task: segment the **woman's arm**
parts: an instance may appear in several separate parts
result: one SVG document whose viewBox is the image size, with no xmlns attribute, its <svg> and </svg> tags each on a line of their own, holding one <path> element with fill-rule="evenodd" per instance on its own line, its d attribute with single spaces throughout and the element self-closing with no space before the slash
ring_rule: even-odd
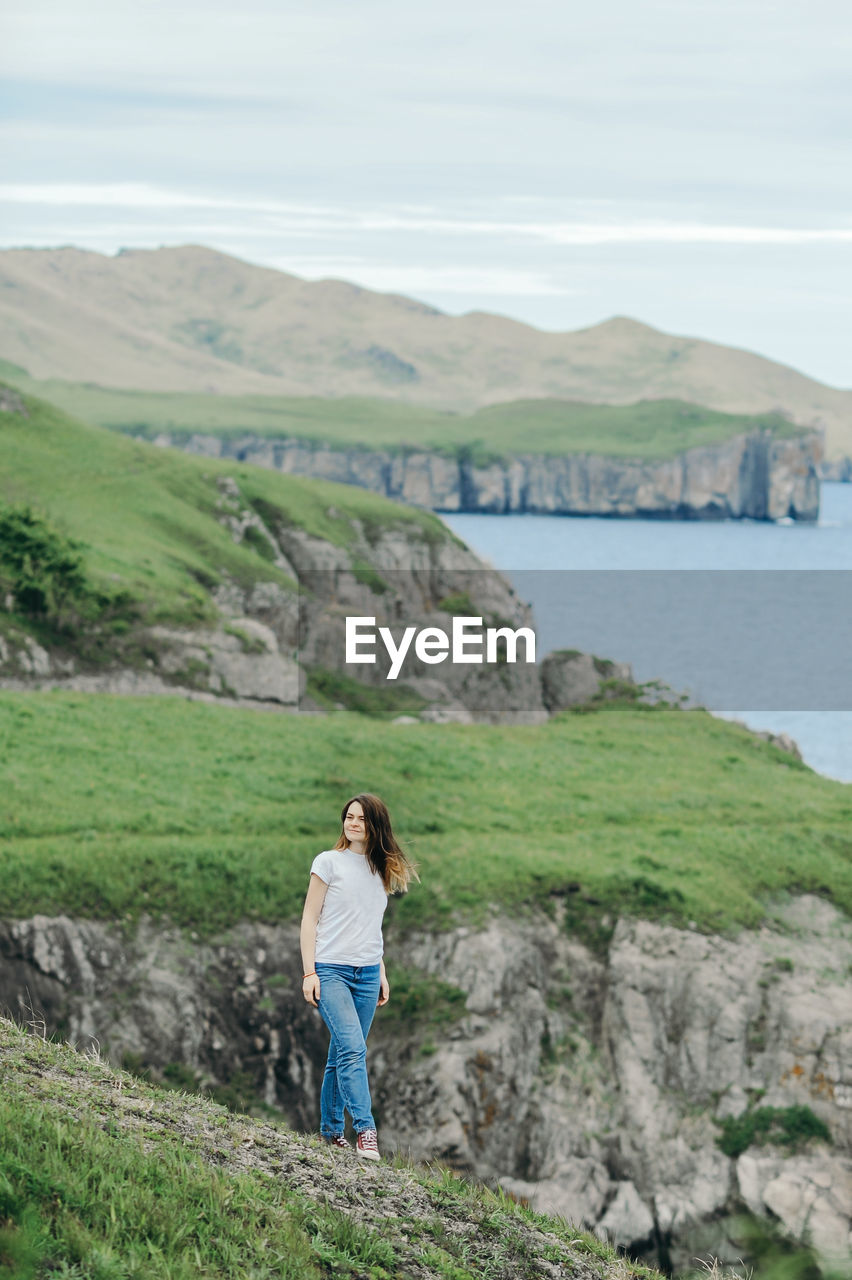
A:
<svg viewBox="0 0 852 1280">
<path fill-rule="evenodd" d="M 377 1002 L 378 1006 L 383 1006 L 388 1002 L 389 996 L 389 987 L 383 957 L 380 962 L 380 994 Z"/>
<path fill-rule="evenodd" d="M 300 943 L 303 967 L 303 995 L 306 1001 L 316 1007 L 320 994 L 320 982 L 315 972 L 315 957 L 317 925 L 328 887 L 316 874 L 312 874 L 304 905 L 300 931 Z"/>
</svg>

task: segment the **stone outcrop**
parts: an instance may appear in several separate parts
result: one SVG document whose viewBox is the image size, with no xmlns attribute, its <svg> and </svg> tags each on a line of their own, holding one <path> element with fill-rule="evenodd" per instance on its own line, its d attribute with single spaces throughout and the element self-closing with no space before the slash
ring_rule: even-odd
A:
<svg viewBox="0 0 852 1280">
<path fill-rule="evenodd" d="M 206 685 L 215 694 L 228 694 L 237 699 L 296 706 L 304 686 L 304 674 L 295 660 L 281 653 L 274 630 L 253 618 L 235 618 L 229 624 L 227 630 L 218 629 L 207 632 L 189 632 L 159 627 L 150 628 L 148 635 L 158 643 L 158 660 L 161 670 L 168 675 L 179 677 L 203 672 Z"/>
<path fill-rule="evenodd" d="M 550 714 L 555 714 L 566 708 L 591 702 L 606 696 L 607 690 L 615 687 L 634 684 L 630 665 L 597 658 L 591 655 L 572 650 L 552 652 L 546 656 L 541 665 L 542 695 L 545 707 Z"/>
<path fill-rule="evenodd" d="M 161 433 L 155 443 L 209 456 L 230 457 L 278 471 L 356 485 L 404 502 L 444 512 L 527 513 L 692 519 L 816 520 L 819 509 L 819 467 L 822 456 L 822 438 L 816 432 L 782 440 L 765 431 L 756 431 L 715 445 L 690 449 L 671 459 L 647 461 L 587 454 L 546 456 L 525 453 L 479 465 L 461 449 L 457 456 L 413 448 L 395 450 L 349 449 L 285 438 L 196 436 L 182 439 Z"/>
<path fill-rule="evenodd" d="M 431 1025 L 428 1016 L 393 1017 L 393 1002 L 378 1015 L 371 1039 L 372 1075 L 383 1141 L 421 1159 L 436 1157 L 502 1186 L 533 1205 L 593 1227 L 638 1254 L 684 1270 L 700 1252 L 736 1262 L 744 1253 L 735 1218 L 744 1212 L 779 1226 L 792 1241 L 810 1242 L 828 1265 L 849 1257 L 852 1197 L 852 1027 L 846 986 L 852 949 L 852 923 L 823 900 L 803 897 L 778 910 L 774 925 L 726 939 L 630 918 L 618 920 L 604 949 L 592 952 L 560 920 L 559 898 L 554 915 L 493 919 L 487 927 L 394 938 L 392 923 L 387 936 L 391 961 L 461 989 L 465 1000 L 452 1024 Z M 239 925 L 223 937 L 205 942 L 144 920 L 136 930 L 64 918 L 36 918 L 0 923 L 0 1003 L 17 1017 L 60 1032 L 83 1049 L 93 1042 L 119 1062 L 126 1054 L 159 1070 L 180 1062 L 209 1085 L 248 1074 L 259 1096 L 303 1129 L 315 1129 L 325 1040 L 319 1017 L 300 998 L 297 925 Z M 808 1107 L 828 1128 L 831 1142 L 812 1139 L 797 1149 L 755 1144 L 729 1158 L 717 1144 L 722 1120 L 746 1112 L 759 1099 L 762 1107 Z"/>
</svg>

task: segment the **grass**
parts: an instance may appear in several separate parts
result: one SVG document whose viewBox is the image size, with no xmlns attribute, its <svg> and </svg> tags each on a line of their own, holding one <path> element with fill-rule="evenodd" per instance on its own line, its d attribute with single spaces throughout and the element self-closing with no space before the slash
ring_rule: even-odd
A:
<svg viewBox="0 0 852 1280">
<path fill-rule="evenodd" d="M 352 448 L 405 449 L 415 447 L 462 454 L 477 464 L 518 452 L 549 454 L 590 453 L 650 460 L 671 457 L 688 448 L 716 444 L 739 434 L 764 428 L 785 439 L 805 430 L 777 412 L 754 415 L 725 413 L 675 399 L 641 400 L 631 405 L 602 405 L 573 400 L 547 399 L 522 400 L 490 406 L 466 415 L 378 399 L 347 397 L 337 399 L 207 395 L 175 392 L 161 393 L 114 389 L 57 380 L 35 381 L 18 368 L 0 363 L 0 375 L 30 394 L 39 396 L 78 418 L 118 431 L 151 439 L 164 432 L 183 440 L 196 433 L 235 439 L 248 435 L 272 438 L 291 438 Z"/>
<path fill-rule="evenodd" d="M 331 1277 L 373 1280 L 541 1280 L 551 1263 L 578 1280 L 655 1280 L 658 1273 L 625 1260 L 595 1238 L 447 1172 L 387 1161 L 368 1171 L 315 1139 L 300 1137 L 282 1126 L 230 1115 L 205 1099 L 156 1088 L 64 1046 L 45 1041 L 0 1018 L 0 1051 L 5 1069 L 0 1108 L 0 1280 L 39 1280 L 47 1275 L 76 1280 L 320 1280 Z"/>
<path fill-rule="evenodd" d="M 516 911 L 563 902 L 570 927 L 603 943 L 615 914 L 631 913 L 712 931 L 759 925 L 778 894 L 808 892 L 825 895 L 848 913 L 852 907 L 852 795 L 848 786 L 825 779 L 740 727 L 699 711 L 610 705 L 584 715 L 564 715 L 539 726 L 391 725 L 347 712 L 323 717 L 271 715 L 169 699 L 135 699 L 55 692 L 18 694 L 0 693 L 0 758 L 4 773 L 0 851 L 0 895 L 7 917 L 45 913 L 114 920 L 167 916 L 208 936 L 238 921 L 296 919 L 301 909 L 310 860 L 336 839 L 339 806 L 351 793 L 373 789 L 388 801 L 399 835 L 420 866 L 422 883 L 390 906 L 390 927 L 441 925 L 453 920 L 481 921 L 492 907 Z"/>
<path fill-rule="evenodd" d="M 42 1110 L 23 1110 L 8 1093 L 0 1103 L 3 1181 L 0 1193 L 0 1219 L 10 1223 L 0 1235 L 0 1256 L 6 1263 L 0 1274 L 20 1276 L 53 1273 L 64 1263 L 64 1274 L 110 1280 L 126 1276 L 161 1276 L 176 1280 L 207 1274 L 226 1276 L 317 1277 L 321 1274 L 298 1216 L 273 1184 L 261 1186 L 249 1177 L 225 1178 L 177 1145 L 161 1144 L 152 1152 L 133 1139 L 121 1141 L 115 1128 L 84 1119 L 77 1124 L 53 1120 Z"/>
<path fill-rule="evenodd" d="M 209 591 L 226 578 L 247 586 L 262 580 L 295 589 L 294 581 L 269 561 L 270 547 L 262 538 L 235 543 L 229 529 L 221 523 L 222 494 L 216 482 L 227 476 L 236 480 L 242 504 L 275 525 L 294 526 L 343 548 L 355 545 L 358 522 L 369 540 L 392 526 L 421 539 L 446 540 L 451 537 L 436 518 L 353 487 L 290 477 L 252 467 L 189 456 L 136 441 L 72 419 L 54 406 L 25 397 L 30 415 L 0 414 L 0 445 L 4 462 L 0 479 L 0 505 L 30 505 L 39 513 L 47 512 L 60 533 L 84 543 L 84 567 L 88 579 L 111 592 L 122 590 L 144 620 L 199 623 L 215 616 Z"/>
<path fill-rule="evenodd" d="M 384 1011 L 383 1022 L 384 1026 L 404 1025 L 409 1034 L 416 1025 L 436 1031 L 450 1026 L 464 1015 L 467 997 L 463 991 L 425 971 L 399 966 L 389 959 L 387 969 L 389 981 L 393 990 L 393 1000 Z"/>
<path fill-rule="evenodd" d="M 390 720 L 402 715 L 417 716 L 426 705 L 426 700 L 407 685 L 394 683 L 386 686 L 369 686 L 344 673 L 317 667 L 307 669 L 306 692 L 318 705 L 327 710 L 343 708 L 376 718 Z"/>
</svg>

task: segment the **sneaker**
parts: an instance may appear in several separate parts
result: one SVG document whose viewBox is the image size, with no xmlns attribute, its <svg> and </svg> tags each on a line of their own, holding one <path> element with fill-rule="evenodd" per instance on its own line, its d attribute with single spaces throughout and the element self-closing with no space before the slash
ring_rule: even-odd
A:
<svg viewBox="0 0 852 1280">
<path fill-rule="evenodd" d="M 358 1134 L 356 1144 L 356 1154 L 361 1158 L 374 1161 L 378 1161 L 380 1157 L 377 1140 L 377 1133 L 375 1129 L 368 1129 Z"/>
<path fill-rule="evenodd" d="M 343 1134 L 336 1134 L 327 1139 L 328 1142 L 332 1147 L 349 1151 L 352 1150 L 351 1146 Z"/>
</svg>

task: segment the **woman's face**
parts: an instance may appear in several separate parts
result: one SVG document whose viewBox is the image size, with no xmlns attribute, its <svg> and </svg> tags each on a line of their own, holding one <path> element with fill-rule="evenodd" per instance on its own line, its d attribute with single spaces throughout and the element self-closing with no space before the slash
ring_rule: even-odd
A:
<svg viewBox="0 0 852 1280">
<path fill-rule="evenodd" d="M 349 842 L 363 842 L 366 837 L 366 828 L 363 810 L 360 802 L 354 801 L 348 807 L 344 823 L 344 834 Z"/>
</svg>

